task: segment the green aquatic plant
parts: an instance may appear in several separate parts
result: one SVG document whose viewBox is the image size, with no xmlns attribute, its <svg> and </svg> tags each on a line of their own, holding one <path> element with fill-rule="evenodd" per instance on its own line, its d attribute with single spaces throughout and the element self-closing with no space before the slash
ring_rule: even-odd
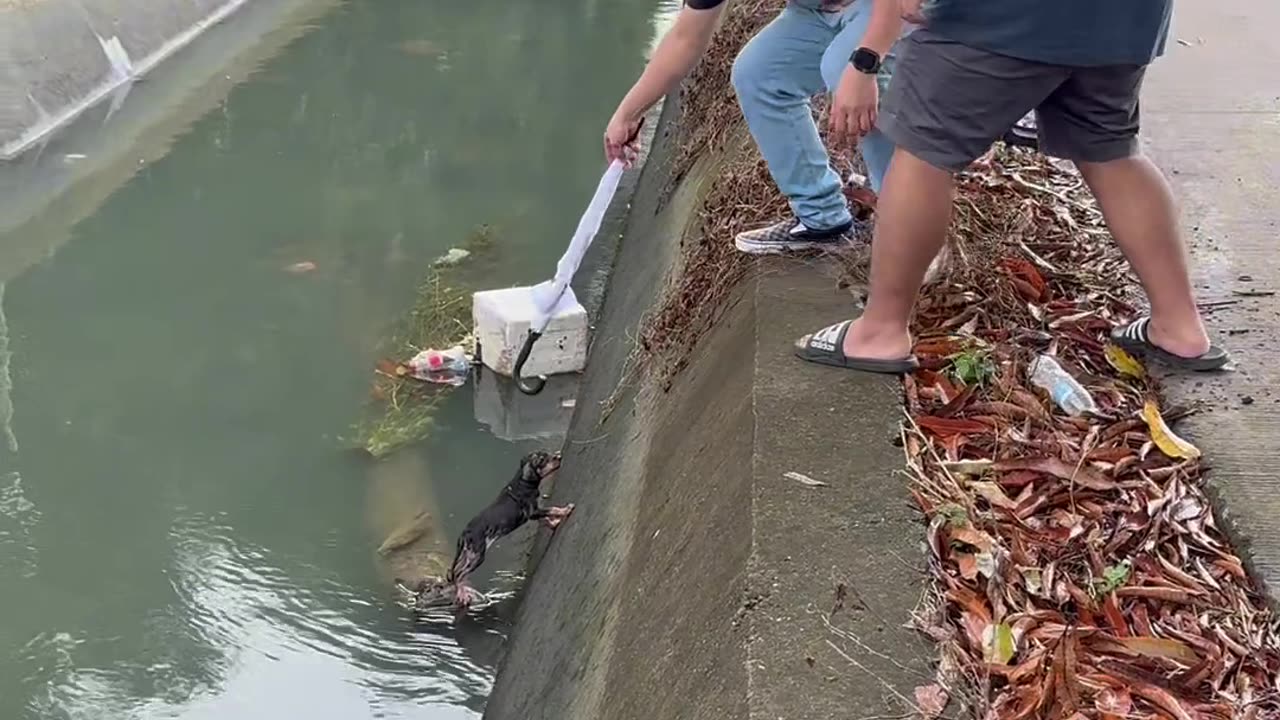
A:
<svg viewBox="0 0 1280 720">
<path fill-rule="evenodd" d="M 471 292 L 448 284 L 438 269 L 431 269 L 419 287 L 414 304 L 397 332 L 385 342 L 377 368 L 366 417 L 355 429 L 356 445 L 374 457 L 382 457 L 399 448 L 426 438 L 432 430 L 436 410 L 453 388 L 421 382 L 405 376 L 400 370 L 400 361 L 428 348 L 440 349 L 470 344 Z"/>
</svg>

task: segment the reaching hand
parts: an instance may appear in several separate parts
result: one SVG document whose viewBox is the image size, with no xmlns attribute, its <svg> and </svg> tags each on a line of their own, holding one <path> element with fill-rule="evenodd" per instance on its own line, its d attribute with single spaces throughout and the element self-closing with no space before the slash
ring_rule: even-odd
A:
<svg viewBox="0 0 1280 720">
<path fill-rule="evenodd" d="M 860 72 L 850 65 L 844 71 L 834 97 L 831 109 L 829 128 L 834 145 L 847 147 L 855 144 L 859 138 L 869 133 L 875 126 L 878 109 L 878 86 L 875 76 Z"/>
<path fill-rule="evenodd" d="M 900 12 L 903 19 L 909 22 L 923 25 L 926 21 L 922 6 L 925 0 L 899 0 L 900 6 Z"/>
<path fill-rule="evenodd" d="M 643 118 L 635 119 L 616 114 L 609 123 L 604 134 L 604 143 L 605 155 L 609 162 L 616 160 L 622 160 L 625 166 L 630 168 L 639 156 L 639 148 L 637 142 L 640 129 L 643 123 Z"/>
</svg>

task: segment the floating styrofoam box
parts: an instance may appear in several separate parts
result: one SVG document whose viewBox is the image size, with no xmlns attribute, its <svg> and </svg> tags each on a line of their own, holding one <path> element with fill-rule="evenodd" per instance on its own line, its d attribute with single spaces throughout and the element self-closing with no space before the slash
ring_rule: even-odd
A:
<svg viewBox="0 0 1280 720">
<path fill-rule="evenodd" d="M 535 396 L 524 395 L 511 382 L 502 382 L 496 372 L 480 372 L 474 386 L 474 414 L 476 421 L 488 427 L 494 436 L 509 442 L 537 440 L 560 441 L 566 436 L 572 419 L 580 378 L 570 375 L 550 376 L 544 390 Z"/>
<path fill-rule="evenodd" d="M 512 376 L 515 362 L 537 313 L 530 286 L 477 292 L 473 296 L 473 319 L 482 362 L 493 371 L 508 377 Z M 586 311 L 578 302 L 571 288 L 565 292 L 551 314 L 551 319 L 541 337 L 536 343 L 523 369 L 524 377 L 579 372 L 585 367 L 588 345 L 588 320 Z"/>
</svg>

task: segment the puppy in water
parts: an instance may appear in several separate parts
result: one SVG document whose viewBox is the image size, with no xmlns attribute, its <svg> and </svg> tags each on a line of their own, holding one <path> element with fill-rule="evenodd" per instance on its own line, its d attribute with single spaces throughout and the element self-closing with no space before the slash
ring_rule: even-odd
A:
<svg viewBox="0 0 1280 720">
<path fill-rule="evenodd" d="M 458 539 L 455 557 L 444 583 L 419 588 L 419 601 L 432 599 L 423 595 L 452 595 L 454 605 L 461 613 L 482 596 L 468 582 L 469 576 L 483 563 L 487 549 L 495 542 L 516 530 L 530 520 L 542 520 L 550 529 L 555 529 L 574 509 L 573 503 L 560 507 L 540 507 L 540 485 L 560 468 L 561 454 L 536 451 L 524 456 L 516 473 L 496 499 L 469 522 Z"/>
</svg>

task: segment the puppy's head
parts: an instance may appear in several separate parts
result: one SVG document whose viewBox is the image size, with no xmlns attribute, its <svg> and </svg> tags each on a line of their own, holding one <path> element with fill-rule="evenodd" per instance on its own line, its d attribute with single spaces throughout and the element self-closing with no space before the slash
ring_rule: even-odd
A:
<svg viewBox="0 0 1280 720">
<path fill-rule="evenodd" d="M 455 589 L 453 585 L 442 578 L 429 576 L 415 581 L 396 580 L 396 584 L 407 594 L 411 596 L 415 607 L 422 609 L 447 606 L 454 603 Z"/>
<path fill-rule="evenodd" d="M 536 451 L 528 454 L 521 460 L 521 477 L 526 483 L 539 484 L 557 471 L 561 463 L 561 454 L 557 452 Z"/>
</svg>

